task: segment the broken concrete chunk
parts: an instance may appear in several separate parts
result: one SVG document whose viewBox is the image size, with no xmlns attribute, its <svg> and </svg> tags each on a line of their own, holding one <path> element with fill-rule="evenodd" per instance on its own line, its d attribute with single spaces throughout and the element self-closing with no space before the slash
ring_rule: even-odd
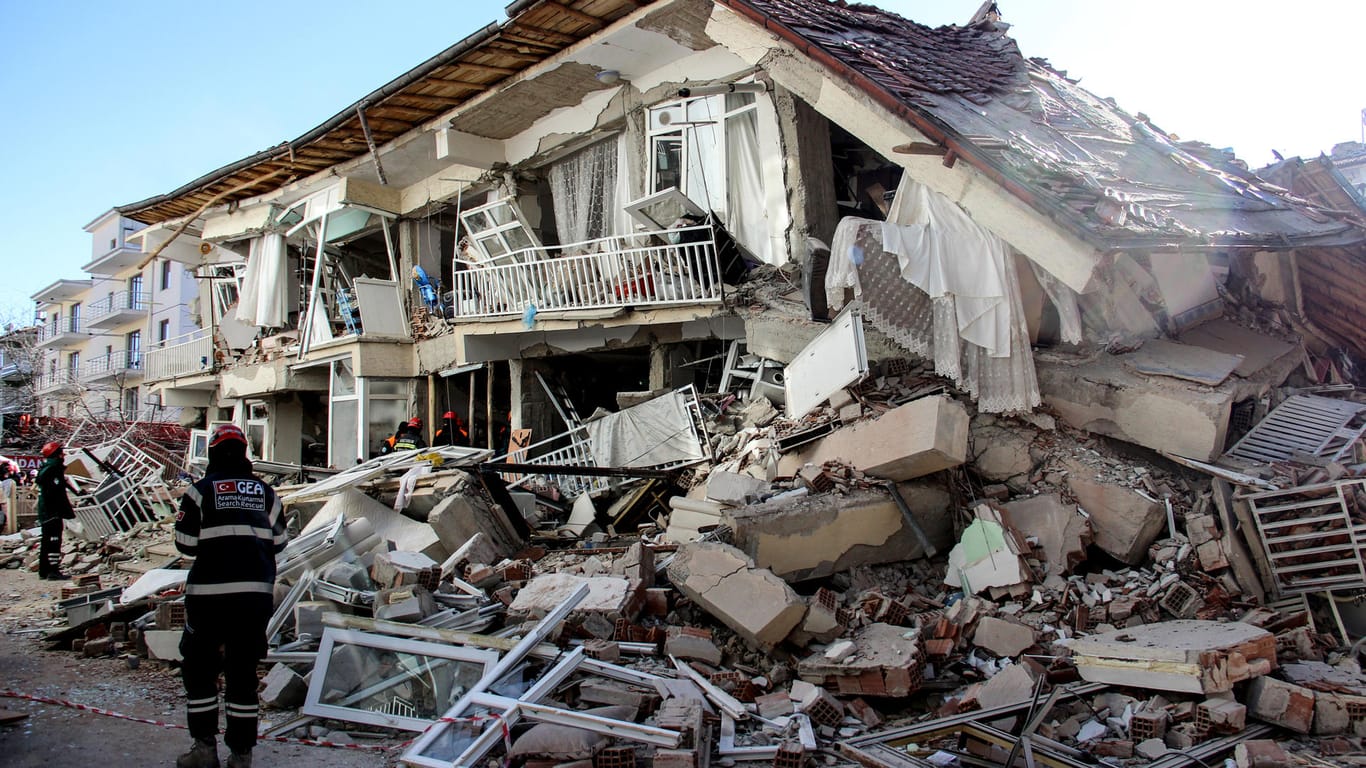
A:
<svg viewBox="0 0 1366 768">
<path fill-rule="evenodd" d="M 692 543 L 680 547 L 667 570 L 670 580 L 677 588 L 701 607 L 757 647 L 767 650 L 782 642 L 801 621 L 806 612 L 805 602 L 784 581 L 767 569 L 759 569 L 742 550 L 720 543 Z"/>
<path fill-rule="evenodd" d="M 1082 509 L 1089 515 L 1095 544 L 1110 555 L 1129 565 L 1141 564 L 1150 546 L 1167 526 L 1165 505 L 1148 499 L 1125 487 L 1097 482 L 1089 478 L 1093 471 L 1081 464 L 1071 463 L 1067 481 L 1068 487 Z"/>
<path fill-rule="evenodd" d="M 1315 713 L 1315 691 L 1269 677 L 1258 677 L 1248 687 L 1244 702 L 1249 713 L 1257 719 L 1303 734 L 1310 733 Z"/>
<path fill-rule="evenodd" d="M 334 493 L 303 529 L 304 533 L 326 527 L 340 516 L 349 521 L 365 519 L 380 539 L 392 542 L 398 550 L 421 552 L 438 561 L 444 559 L 449 554 L 432 526 L 407 518 L 356 489 L 348 487 Z"/>
<path fill-rule="evenodd" d="M 1072 643 L 1073 661 L 1084 680 L 1130 687 L 1208 694 L 1229 691 L 1235 683 L 1268 674 L 1275 666 L 1276 638 L 1265 630 L 1238 622 L 1223 623 L 1195 620 L 1176 620 L 1155 624 L 1138 626 L 1078 639 Z"/>
<path fill-rule="evenodd" d="M 824 653 L 812 654 L 798 663 L 797 672 L 803 681 L 832 688 L 842 695 L 901 697 L 908 696 L 921 686 L 923 670 L 923 653 L 915 633 L 904 628 L 882 623 L 874 623 L 859 629 L 850 639 L 853 645 L 852 652 L 839 659 L 831 659 Z"/>
<path fill-rule="evenodd" d="M 1235 746 L 1234 753 L 1234 759 L 1238 768 L 1288 768 L 1295 764 L 1281 746 L 1275 741 L 1266 739 L 1244 741 Z"/>
<path fill-rule="evenodd" d="M 902 561 L 923 556 L 923 549 L 899 508 L 885 491 L 857 490 L 847 494 L 829 493 L 792 500 L 784 500 L 727 510 L 722 520 L 734 531 L 734 545 L 753 558 L 755 563 L 790 581 L 821 578 L 858 566 Z"/>
<path fill-rule="evenodd" d="M 973 643 L 1000 657 L 1014 658 L 1035 644 L 1035 634 L 1032 628 L 1022 624 L 993 617 L 985 617 L 979 621 L 973 637 Z"/>
<path fill-rule="evenodd" d="M 1007 705 L 1029 700 L 1034 695 L 1035 678 L 1023 664 L 1010 664 L 995 674 L 992 678 L 982 685 L 977 694 L 977 700 L 983 709 Z"/>
<path fill-rule="evenodd" d="M 771 488 L 769 483 L 746 474 L 739 474 L 717 470 L 708 474 L 706 488 L 706 498 L 719 503 L 735 506 L 742 506 L 749 503 L 762 492 Z"/>
<path fill-rule="evenodd" d="M 308 685 L 304 678 L 285 664 L 277 663 L 262 679 L 263 688 L 260 697 L 261 704 L 266 707 L 280 709 L 294 709 L 302 705 L 307 694 Z"/>
<path fill-rule="evenodd" d="M 888 411 L 876 419 L 864 420 L 836 431 L 811 446 L 785 455 L 779 464 L 779 475 L 792 477 L 805 464 L 821 465 L 830 460 L 841 460 L 874 477 L 899 481 L 911 479 L 963 464 L 967 457 L 968 416 L 963 406 L 948 397 L 924 397 Z"/>
<path fill-rule="evenodd" d="M 972 468 L 983 478 L 989 481 L 1003 482 L 1023 475 L 1027 476 L 1033 468 L 1033 460 L 1030 454 L 1032 432 L 1028 430 L 1012 429 L 995 425 L 979 426 L 974 424 L 971 433 L 973 453 Z"/>
<path fill-rule="evenodd" d="M 622 618 L 635 619 L 643 605 L 643 589 L 639 582 L 613 576 L 583 576 L 566 573 L 552 573 L 535 577 L 521 589 L 508 609 L 509 621 L 522 621 L 539 619 L 551 612 L 582 585 L 587 584 L 591 591 L 576 607 L 571 615 L 581 617 L 593 613 L 611 621 Z"/>
<path fill-rule="evenodd" d="M 454 552 L 478 533 L 483 533 L 485 538 L 480 544 L 480 549 L 469 552 L 469 559 L 474 562 L 494 562 L 504 557 L 509 557 L 521 549 L 524 543 L 501 507 L 487 504 L 481 497 L 469 495 L 451 495 L 443 499 L 435 506 L 427 517 L 428 524 L 447 552 Z M 444 561 L 444 556 L 440 557 L 432 556 L 436 559 Z"/>
<path fill-rule="evenodd" d="M 713 666 L 721 665 L 722 656 L 721 652 L 710 638 L 700 633 L 687 631 L 686 628 L 670 628 L 666 636 L 664 649 L 666 655 L 686 659 L 693 659 L 702 661 Z"/>
<path fill-rule="evenodd" d="M 1075 505 L 1064 503 L 1057 494 L 1044 494 L 1038 496 L 1008 503 L 1002 506 L 1009 524 L 1027 538 L 1036 540 L 1046 562 L 1048 574 L 1062 576 L 1070 573 L 1072 568 L 1085 560 L 1087 547 L 1092 541 L 1091 522 L 1077 511 Z"/>
<path fill-rule="evenodd" d="M 380 588 L 388 588 L 419 584 L 433 590 L 440 583 L 440 568 L 437 562 L 425 554 L 415 552 L 396 551 L 376 553 L 371 568 L 371 578 Z"/>
</svg>

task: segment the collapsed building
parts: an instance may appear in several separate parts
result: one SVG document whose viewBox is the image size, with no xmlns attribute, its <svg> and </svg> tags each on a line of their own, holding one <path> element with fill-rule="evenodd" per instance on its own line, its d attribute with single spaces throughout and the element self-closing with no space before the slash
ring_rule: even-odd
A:
<svg viewBox="0 0 1366 768">
<path fill-rule="evenodd" d="M 639 744 L 661 765 L 706 765 L 713 755 L 793 765 L 836 741 L 843 758 L 877 766 L 1024 759 L 1071 766 L 1095 755 L 1182 765 L 1240 750 L 1250 765 L 1272 765 L 1270 726 L 1326 736 L 1358 734 L 1365 692 L 1335 591 L 1366 589 L 1360 544 L 1360 441 L 1366 422 L 1354 385 L 1362 344 L 1351 290 L 1366 238 L 1361 218 L 1250 173 L 1225 152 L 1177 139 L 1018 50 L 990 2 L 966 25 L 930 29 L 871 7 L 810 0 L 529 1 L 302 136 L 119 212 L 138 221 L 145 258 L 174 259 L 198 270 L 212 321 L 200 339 L 147 351 L 163 402 L 243 425 L 257 458 L 285 473 L 311 463 L 330 478 L 282 487 L 298 533 L 282 561 L 270 691 L 304 710 L 281 734 L 323 718 L 420 732 L 402 759 L 411 765 L 469 765 L 499 745 L 486 717 L 537 720 L 609 737 L 571 749 L 527 748 L 512 754 L 542 764 L 634 765 Z M 454 445 L 379 455 L 395 423 L 422 416 L 429 439 L 448 410 L 464 422 Z M 935 719 L 881 731 L 882 719 L 927 692 Z M 161 573 L 116 609 L 137 616 L 176 582 Z M 396 677 L 383 677 L 389 653 L 424 659 Z M 173 610 L 157 607 L 156 631 L 173 632 Z M 959 751 L 917 752 L 952 735 Z M 566 657 L 541 641 L 578 641 Z M 83 615 L 61 639 L 101 620 Z"/>
</svg>

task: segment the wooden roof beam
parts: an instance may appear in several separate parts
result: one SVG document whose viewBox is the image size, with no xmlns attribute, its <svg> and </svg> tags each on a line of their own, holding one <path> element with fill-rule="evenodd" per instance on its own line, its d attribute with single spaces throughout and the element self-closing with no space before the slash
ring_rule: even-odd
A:
<svg viewBox="0 0 1366 768">
<path fill-rule="evenodd" d="M 518 73 L 520 70 L 512 68 L 478 63 L 461 60 L 453 63 L 448 66 L 458 69 L 466 68 L 494 73 L 505 77 Z M 479 53 L 490 55 L 487 51 L 479 51 Z M 481 87 L 486 87 L 490 84 L 482 84 Z"/>
<path fill-rule="evenodd" d="M 543 7 L 553 8 L 576 20 L 591 26 L 596 30 L 602 28 L 603 24 L 603 20 L 598 17 L 592 15 L 572 8 L 556 0 L 547 0 L 543 3 Z"/>
</svg>

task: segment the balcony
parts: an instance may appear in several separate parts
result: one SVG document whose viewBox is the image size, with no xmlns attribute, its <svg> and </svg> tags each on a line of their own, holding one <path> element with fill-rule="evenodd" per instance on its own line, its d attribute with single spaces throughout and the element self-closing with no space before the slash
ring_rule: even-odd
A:
<svg viewBox="0 0 1366 768">
<path fill-rule="evenodd" d="M 533 307 L 535 312 L 654 307 L 722 302 L 721 274 L 710 227 L 692 227 L 606 238 L 552 248 L 538 247 L 517 251 L 487 263 L 460 262 L 467 268 L 455 271 L 452 288 L 455 318 L 467 319 L 521 316 Z M 678 236 L 687 242 L 668 244 L 667 235 Z M 553 255 L 553 251 L 576 255 Z"/>
<path fill-rule="evenodd" d="M 81 379 L 86 382 L 93 383 L 102 381 L 121 376 L 129 378 L 135 377 L 141 377 L 143 364 L 142 354 L 141 350 L 121 350 L 98 356 L 86 362 L 83 366 L 81 373 Z"/>
<path fill-rule="evenodd" d="M 145 295 L 141 292 L 124 290 L 110 294 L 106 297 L 87 306 L 86 327 L 93 329 L 106 329 L 116 327 L 128 322 L 145 319 L 148 305 Z"/>
<path fill-rule="evenodd" d="M 94 259 L 82 268 L 85 273 L 97 275 L 115 276 L 129 269 L 137 266 L 145 257 L 140 247 L 127 244 L 122 244 L 108 250 Z"/>
<path fill-rule="evenodd" d="M 0 360 L 0 382 L 7 384 L 22 384 L 30 378 L 32 371 L 30 362 L 19 360 Z"/>
<path fill-rule="evenodd" d="M 207 329 L 201 329 L 188 334 L 168 340 L 161 346 L 146 350 L 144 364 L 144 376 L 146 381 L 160 381 L 195 375 L 213 373 L 214 352 L 212 335 Z"/>
<path fill-rule="evenodd" d="M 36 345 L 41 348 L 49 347 L 62 348 L 77 346 L 86 342 L 90 336 L 84 331 L 78 318 L 66 318 L 54 323 L 45 323 L 39 326 Z"/>
<path fill-rule="evenodd" d="M 68 369 L 60 369 L 35 376 L 34 383 L 35 393 L 42 395 L 75 387 L 79 381 L 75 371 Z"/>
</svg>

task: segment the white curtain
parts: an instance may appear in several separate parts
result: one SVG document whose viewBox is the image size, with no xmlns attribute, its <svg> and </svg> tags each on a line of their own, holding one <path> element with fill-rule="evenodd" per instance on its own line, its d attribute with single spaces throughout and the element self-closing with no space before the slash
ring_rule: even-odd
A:
<svg viewBox="0 0 1366 768">
<path fill-rule="evenodd" d="M 758 259 L 765 263 L 774 263 L 761 167 L 759 141 L 757 135 L 757 110 L 752 109 L 725 120 L 727 165 L 727 195 L 726 224 L 729 232 Z"/>
<path fill-rule="evenodd" d="M 992 413 L 1028 411 L 1041 402 L 1013 258 L 1006 243 L 980 227 L 948 199 L 904 177 L 887 223 L 850 217 L 839 223 L 832 245 L 827 287 L 832 308 L 840 306 L 843 287 L 853 287 L 873 325 L 916 355 L 934 360 L 936 373 L 949 378 L 978 401 L 979 410 Z"/>
<path fill-rule="evenodd" d="M 242 322 L 260 327 L 283 327 L 287 314 L 288 272 L 285 238 L 279 233 L 268 233 L 259 238 L 254 238 L 251 242 L 239 300 L 238 319 Z"/>
<path fill-rule="evenodd" d="M 612 235 L 616 219 L 615 212 L 619 205 L 618 198 L 619 150 L 617 140 L 609 140 L 594 145 L 573 154 L 551 165 L 549 175 L 555 223 L 561 244 L 566 245 Z"/>
</svg>

